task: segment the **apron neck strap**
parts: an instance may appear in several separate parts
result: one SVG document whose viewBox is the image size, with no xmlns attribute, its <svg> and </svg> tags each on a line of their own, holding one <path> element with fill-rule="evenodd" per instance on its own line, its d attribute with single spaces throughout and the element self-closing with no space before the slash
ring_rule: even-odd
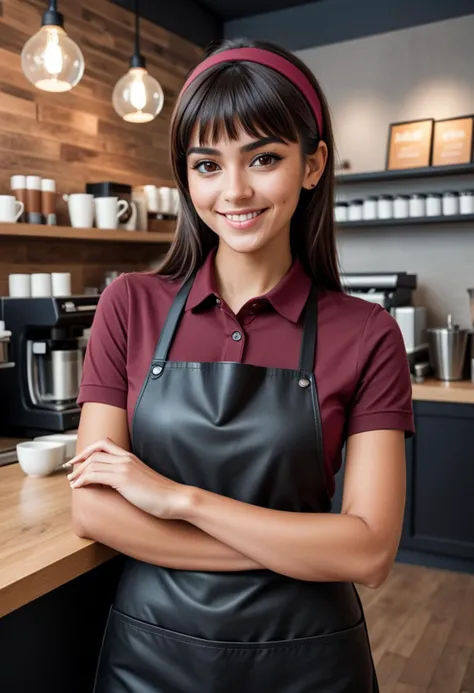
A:
<svg viewBox="0 0 474 693">
<path fill-rule="evenodd" d="M 194 281 L 195 273 L 193 273 L 181 286 L 174 300 L 162 330 L 160 336 L 154 355 L 154 360 L 159 361 L 166 361 L 179 322 L 185 307 L 186 302 Z"/>
<path fill-rule="evenodd" d="M 317 339 L 318 307 L 318 296 L 316 287 L 312 285 L 304 310 L 303 336 L 302 337 L 299 366 L 299 370 L 309 374 L 313 372 L 314 368 Z M 155 361 L 166 361 L 177 328 L 185 307 L 186 302 L 195 278 L 194 272 L 181 286 L 174 300 L 166 320 L 157 345 L 153 359 Z"/>
<path fill-rule="evenodd" d="M 299 370 L 309 374 L 313 373 L 314 369 L 317 340 L 318 312 L 318 292 L 316 286 L 312 284 L 310 291 L 304 310 L 303 334 L 302 338 L 300 354 Z"/>
</svg>

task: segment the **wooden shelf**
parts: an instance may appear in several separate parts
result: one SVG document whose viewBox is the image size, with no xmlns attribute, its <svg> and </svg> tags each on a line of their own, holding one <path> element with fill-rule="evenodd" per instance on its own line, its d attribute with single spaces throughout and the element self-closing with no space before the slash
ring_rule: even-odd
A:
<svg viewBox="0 0 474 693">
<path fill-rule="evenodd" d="M 162 225 L 163 231 L 155 232 L 112 230 L 92 228 L 80 228 L 0 222 L 0 237 L 22 237 L 46 239 L 84 240 L 102 242 L 129 243 L 140 243 L 151 244 L 170 243 L 174 237 L 175 221 L 163 221 L 159 224 Z"/>
<path fill-rule="evenodd" d="M 386 219 L 368 220 L 341 222 L 336 223 L 338 230 L 346 228 L 378 228 L 396 226 L 431 225 L 440 224 L 453 224 L 470 222 L 474 224 L 474 214 L 467 215 L 438 216 L 434 217 L 408 217 L 400 219 Z"/>
<path fill-rule="evenodd" d="M 387 170 L 371 172 L 340 174 L 336 176 L 337 185 L 341 185 L 378 182 L 388 182 L 394 180 L 400 180 L 418 178 L 426 178 L 447 176 L 474 175 L 474 163 L 451 166 L 438 166 L 418 168 L 402 170 Z"/>
</svg>

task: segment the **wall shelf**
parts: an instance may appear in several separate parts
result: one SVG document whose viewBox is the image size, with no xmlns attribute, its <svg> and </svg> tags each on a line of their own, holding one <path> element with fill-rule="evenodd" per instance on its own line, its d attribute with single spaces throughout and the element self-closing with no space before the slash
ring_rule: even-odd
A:
<svg viewBox="0 0 474 693">
<path fill-rule="evenodd" d="M 436 166 L 410 169 L 392 170 L 386 170 L 371 172 L 340 174 L 336 176 L 337 185 L 358 184 L 377 182 L 388 182 L 392 181 L 419 178 L 441 177 L 465 175 L 474 175 L 474 163 L 449 166 Z"/>
<path fill-rule="evenodd" d="M 0 222 L 0 237 L 18 237 L 48 239 L 81 240 L 100 242 L 131 243 L 138 244 L 157 244 L 170 243 L 174 237 L 175 221 L 160 221 L 163 231 L 157 232 L 112 230 L 93 228 L 81 228 Z"/>
<path fill-rule="evenodd" d="M 474 214 L 464 215 L 441 216 L 431 217 L 408 217 L 400 219 L 384 219 L 338 222 L 336 225 L 339 230 L 346 228 L 380 228 L 390 226 L 409 226 L 420 225 L 453 224 L 470 222 L 474 225 Z"/>
</svg>

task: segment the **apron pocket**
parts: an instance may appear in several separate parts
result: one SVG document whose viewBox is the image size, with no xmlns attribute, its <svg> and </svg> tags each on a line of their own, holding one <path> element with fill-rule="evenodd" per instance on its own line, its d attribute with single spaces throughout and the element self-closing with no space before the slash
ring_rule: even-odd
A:
<svg viewBox="0 0 474 693">
<path fill-rule="evenodd" d="M 292 640 L 261 642 L 227 642 L 206 640 L 171 631 L 133 618 L 112 608 L 108 623 L 99 665 L 94 693 L 215 693 L 331 693 L 373 693 L 376 683 L 364 619 L 354 627 L 334 633 Z"/>
</svg>

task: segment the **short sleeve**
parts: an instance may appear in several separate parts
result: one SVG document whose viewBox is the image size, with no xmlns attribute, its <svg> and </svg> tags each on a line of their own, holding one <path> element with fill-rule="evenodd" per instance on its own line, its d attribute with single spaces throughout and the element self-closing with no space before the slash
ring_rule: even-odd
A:
<svg viewBox="0 0 474 693">
<path fill-rule="evenodd" d="M 413 416 L 411 379 L 406 351 L 400 328 L 394 318 L 379 305 L 375 305 L 368 317 L 361 341 L 358 360 L 356 389 L 348 417 L 347 435 L 378 429 L 403 429 L 407 438 L 415 432 Z"/>
<path fill-rule="evenodd" d="M 82 379 L 77 403 L 81 405 L 86 402 L 97 402 L 111 405 L 126 409 L 127 405 L 128 380 L 127 375 L 127 335 L 128 313 L 128 295 L 126 279 L 126 275 L 121 275 L 106 288 L 100 297 L 91 330 L 84 361 Z"/>
</svg>

